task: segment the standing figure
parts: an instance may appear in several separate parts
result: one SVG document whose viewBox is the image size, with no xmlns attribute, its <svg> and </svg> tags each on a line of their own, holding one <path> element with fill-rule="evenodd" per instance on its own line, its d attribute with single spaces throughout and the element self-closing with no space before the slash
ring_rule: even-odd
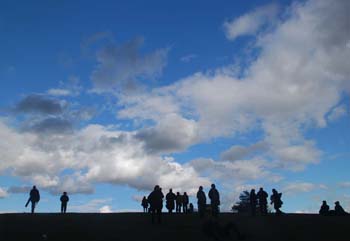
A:
<svg viewBox="0 0 350 241">
<path fill-rule="evenodd" d="M 186 192 L 184 192 L 183 198 L 182 202 L 183 200 L 183 212 L 185 213 L 189 212 L 188 211 L 189 198 Z"/>
<path fill-rule="evenodd" d="M 172 191 L 172 189 L 169 189 L 169 193 L 167 193 L 166 198 L 166 208 L 167 208 L 169 213 L 172 213 L 174 208 L 175 208 L 175 202 L 176 196 Z"/>
<path fill-rule="evenodd" d="M 152 216 L 152 223 L 154 223 L 155 216 L 157 215 L 158 223 L 161 223 L 161 215 L 163 204 L 163 200 L 164 196 L 159 186 L 157 184 L 154 188 L 154 190 L 149 194 L 148 198 L 147 198 L 150 204 L 150 208 Z"/>
<path fill-rule="evenodd" d="M 258 202 L 259 200 L 259 205 L 260 213 L 263 215 L 267 215 L 267 201 L 268 195 L 266 191 L 264 191 L 262 187 L 261 187 L 258 192 L 257 194 Z"/>
<path fill-rule="evenodd" d="M 63 194 L 60 198 L 61 204 L 61 213 L 66 213 L 67 205 L 67 204 L 69 200 L 69 196 L 68 198 L 67 192 L 63 192 Z"/>
<path fill-rule="evenodd" d="M 177 213 L 181 213 L 182 199 L 182 197 L 179 192 L 177 192 L 176 199 L 176 211 Z"/>
<path fill-rule="evenodd" d="M 250 202 L 251 214 L 253 216 L 255 216 L 256 212 L 257 196 L 255 192 L 255 189 L 252 189 L 250 193 L 249 200 L 250 198 Z"/>
<path fill-rule="evenodd" d="M 282 214 L 282 211 L 280 209 L 283 203 L 281 199 L 282 193 L 279 193 L 275 190 L 277 189 L 272 189 L 272 194 L 270 198 L 271 202 L 271 204 L 275 205 L 274 206 L 275 211 L 276 209 L 276 215 L 278 215 Z"/>
<path fill-rule="evenodd" d="M 25 206 L 26 208 L 28 205 L 30 201 L 31 203 L 31 213 L 35 213 L 34 212 L 36 205 L 40 200 L 40 195 L 39 190 L 35 187 L 37 186 L 33 186 L 33 187 L 30 192 L 30 196 Z"/>
<path fill-rule="evenodd" d="M 194 211 L 194 207 L 192 203 L 190 203 L 189 206 L 188 213 L 193 213 Z"/>
<path fill-rule="evenodd" d="M 143 208 L 143 212 L 146 213 L 148 212 L 148 201 L 146 197 L 144 196 L 142 200 L 141 204 Z"/>
<path fill-rule="evenodd" d="M 200 186 L 198 191 L 197 193 L 197 197 L 198 211 L 201 219 L 202 218 L 203 218 L 205 214 L 206 208 L 206 196 L 203 190 L 203 188 L 204 187 Z"/>
<path fill-rule="evenodd" d="M 219 193 L 215 186 L 215 184 L 213 184 L 212 183 L 211 188 L 208 194 L 208 195 L 211 201 L 212 215 L 213 217 L 217 217 L 219 212 L 220 198 Z"/>
</svg>

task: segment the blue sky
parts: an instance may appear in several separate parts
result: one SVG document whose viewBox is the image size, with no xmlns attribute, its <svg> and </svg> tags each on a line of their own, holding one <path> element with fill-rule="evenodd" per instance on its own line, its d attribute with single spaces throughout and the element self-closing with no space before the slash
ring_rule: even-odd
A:
<svg viewBox="0 0 350 241">
<path fill-rule="evenodd" d="M 317 212 L 322 200 L 340 201 L 346 209 L 350 209 L 349 146 L 350 141 L 349 102 L 350 90 L 348 60 L 350 56 L 349 1 L 310 0 L 306 1 L 146 1 L 101 1 L 97 4 L 92 1 L 47 1 L 23 2 L 2 1 L 0 5 L 0 78 L 1 83 L 0 128 L 0 212 L 29 212 L 24 207 L 30 186 L 37 185 L 43 197 L 38 207 L 38 212 L 57 212 L 59 208 L 59 195 L 66 190 L 71 198 L 68 210 L 78 212 L 111 212 L 140 210 L 140 199 L 158 183 L 166 193 L 169 188 L 193 195 L 201 184 L 207 193 L 211 183 L 216 183 L 222 196 L 222 210 L 229 210 L 243 190 L 264 186 L 269 193 L 273 187 L 283 192 L 284 212 Z M 197 203 L 192 195 L 191 202 Z"/>
</svg>

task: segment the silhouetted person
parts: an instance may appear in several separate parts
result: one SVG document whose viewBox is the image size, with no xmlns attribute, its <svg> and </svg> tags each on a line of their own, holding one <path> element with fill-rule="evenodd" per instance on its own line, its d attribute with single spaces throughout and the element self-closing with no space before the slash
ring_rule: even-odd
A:
<svg viewBox="0 0 350 241">
<path fill-rule="evenodd" d="M 319 211 L 319 214 L 322 215 L 326 216 L 329 215 L 329 208 L 330 210 L 329 206 L 326 201 L 323 201 Z"/>
<path fill-rule="evenodd" d="M 189 212 L 188 211 L 189 198 L 186 192 L 185 191 L 182 198 L 183 200 L 182 199 L 183 203 L 182 201 L 183 206 L 183 212 L 185 213 Z"/>
<path fill-rule="evenodd" d="M 37 186 L 33 186 L 33 187 L 30 192 L 30 196 L 25 206 L 26 208 L 28 205 L 30 201 L 31 203 L 31 213 L 35 213 L 34 212 L 36 205 L 40 200 L 40 194 L 37 188 L 35 187 Z"/>
<path fill-rule="evenodd" d="M 188 213 L 193 213 L 194 211 L 194 207 L 192 203 L 190 203 L 189 206 Z"/>
<path fill-rule="evenodd" d="M 253 216 L 255 216 L 256 212 L 257 196 L 255 192 L 255 189 L 252 189 L 250 193 L 249 200 L 250 200 L 251 214 Z"/>
<path fill-rule="evenodd" d="M 182 197 L 179 192 L 177 192 L 176 197 L 176 211 L 177 213 L 181 213 L 182 201 Z"/>
<path fill-rule="evenodd" d="M 201 218 L 204 217 L 206 209 L 206 196 L 203 190 L 203 188 L 204 187 L 200 186 L 196 196 L 197 196 L 198 211 Z"/>
<path fill-rule="evenodd" d="M 161 223 L 161 215 L 163 204 L 163 200 L 164 196 L 159 186 L 157 184 L 154 188 L 154 190 L 149 194 L 148 198 L 147 198 L 150 204 L 150 208 L 152 216 L 152 223 L 154 223 L 155 216 L 157 215 L 158 223 Z"/>
<path fill-rule="evenodd" d="M 337 216 L 341 216 L 349 214 L 343 209 L 344 208 L 340 205 L 339 201 L 336 201 L 335 203 L 334 214 Z"/>
<path fill-rule="evenodd" d="M 212 183 L 211 188 L 208 194 L 209 197 L 211 202 L 212 214 L 213 217 L 217 217 L 219 212 L 220 198 L 219 192 L 218 191 L 215 186 L 215 184 L 213 184 Z"/>
<path fill-rule="evenodd" d="M 61 213 L 66 213 L 67 205 L 67 204 L 69 200 L 69 196 L 68 198 L 67 192 L 63 192 L 63 194 L 60 198 L 61 204 Z"/>
<path fill-rule="evenodd" d="M 259 203 L 259 209 L 261 214 L 266 215 L 267 213 L 267 201 L 268 195 L 266 191 L 264 191 L 262 187 L 258 190 L 257 196 Z"/>
<path fill-rule="evenodd" d="M 169 213 L 172 213 L 175 208 L 175 202 L 176 196 L 172 191 L 172 189 L 169 189 L 169 193 L 167 193 L 166 198 L 166 208 L 167 208 Z"/>
<path fill-rule="evenodd" d="M 149 204 L 147 198 L 144 196 L 142 200 L 141 204 L 143 208 L 143 212 L 146 213 L 148 212 L 148 206 Z"/>
<path fill-rule="evenodd" d="M 275 211 L 276 209 L 276 214 L 278 215 L 282 214 L 282 211 L 280 209 L 283 203 L 281 199 L 282 193 L 278 193 L 275 189 L 272 189 L 272 194 L 270 198 L 271 200 L 271 204 L 275 205 L 274 206 Z"/>
</svg>

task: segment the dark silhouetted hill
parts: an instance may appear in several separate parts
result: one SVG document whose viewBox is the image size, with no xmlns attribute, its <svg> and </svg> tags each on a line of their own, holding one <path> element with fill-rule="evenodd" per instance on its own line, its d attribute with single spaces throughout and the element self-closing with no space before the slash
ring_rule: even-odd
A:
<svg viewBox="0 0 350 241">
<path fill-rule="evenodd" d="M 293 214 L 278 216 L 251 217 L 228 213 L 219 215 L 218 222 L 212 222 L 207 219 L 202 222 L 196 214 L 175 214 L 170 216 L 165 213 L 162 224 L 152 224 L 150 215 L 141 213 L 116 213 L 108 214 L 86 213 L 50 214 L 41 213 L 37 214 L 0 214 L 0 241 L 17 240 L 29 241 L 52 240 L 62 241 L 71 240 L 89 241 L 93 240 L 130 241 L 154 241 L 158 240 L 171 241 L 239 240 L 232 230 L 228 233 L 223 233 L 220 228 L 230 223 L 235 225 L 247 240 L 256 241 L 295 241 L 350 241 L 350 216 L 338 217 L 328 217 L 306 214 Z"/>
</svg>

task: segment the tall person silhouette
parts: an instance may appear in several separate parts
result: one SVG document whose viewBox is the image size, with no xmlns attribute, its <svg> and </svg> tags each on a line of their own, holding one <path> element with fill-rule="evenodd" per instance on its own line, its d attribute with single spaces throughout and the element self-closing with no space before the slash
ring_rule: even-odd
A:
<svg viewBox="0 0 350 241">
<path fill-rule="evenodd" d="M 206 196 L 203 190 L 203 188 L 204 187 L 200 186 L 196 196 L 197 196 L 198 211 L 199 213 L 200 218 L 203 218 L 205 214 L 206 208 Z"/>
<path fill-rule="evenodd" d="M 258 202 L 259 200 L 259 205 L 260 213 L 263 215 L 267 215 L 267 201 L 268 195 L 266 191 L 264 191 L 262 187 L 261 187 L 258 192 L 257 194 Z"/>
<path fill-rule="evenodd" d="M 181 211 L 182 203 L 183 199 L 179 192 L 177 192 L 176 197 L 176 211 L 177 213 L 181 213 Z"/>
<path fill-rule="evenodd" d="M 27 207 L 30 201 L 31 203 L 31 213 L 34 213 L 35 209 L 35 208 L 37 204 L 40 200 L 40 195 L 39 191 L 36 187 L 35 185 L 34 185 L 30 192 L 28 201 L 27 202 L 25 205 L 25 207 Z"/>
<path fill-rule="evenodd" d="M 255 194 L 255 189 L 252 189 L 250 193 L 250 198 L 249 196 L 250 200 L 251 214 L 253 216 L 255 216 L 256 211 L 257 197 L 256 192 Z"/>
<path fill-rule="evenodd" d="M 215 186 L 215 184 L 212 184 L 208 195 L 211 201 L 212 215 L 213 217 L 217 217 L 219 212 L 220 198 L 219 192 L 218 191 Z"/>
<path fill-rule="evenodd" d="M 67 192 L 63 192 L 63 194 L 60 198 L 61 204 L 61 213 L 66 213 L 67 205 L 67 204 L 69 200 L 69 196 L 68 198 Z"/>
</svg>

